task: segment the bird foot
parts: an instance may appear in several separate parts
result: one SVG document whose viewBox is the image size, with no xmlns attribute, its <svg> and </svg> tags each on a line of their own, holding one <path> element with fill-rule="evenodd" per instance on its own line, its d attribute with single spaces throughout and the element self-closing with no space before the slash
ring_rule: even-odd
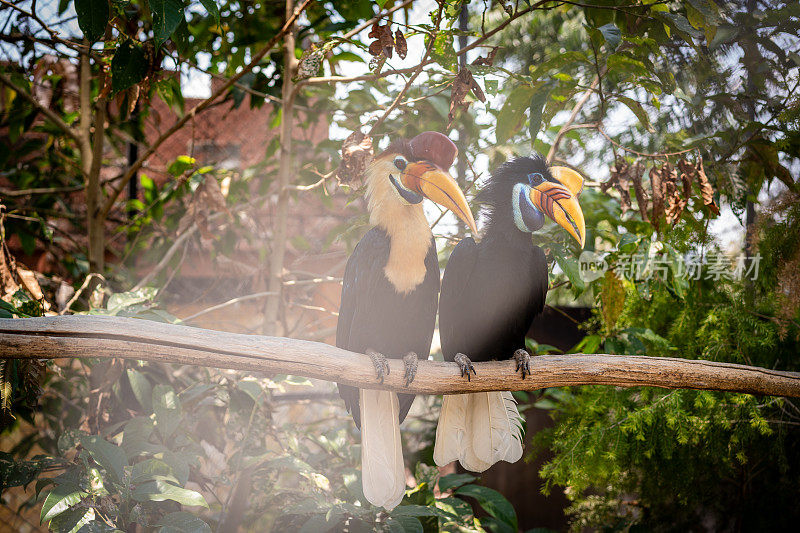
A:
<svg viewBox="0 0 800 533">
<path fill-rule="evenodd" d="M 525 379 L 526 375 L 531 375 L 530 364 L 531 359 L 530 355 L 526 350 L 522 349 L 517 349 L 514 353 L 513 357 L 516 362 L 516 368 L 515 372 L 521 372 L 522 376 L 522 379 Z"/>
<path fill-rule="evenodd" d="M 470 372 L 476 375 L 475 369 L 471 361 L 465 354 L 461 353 L 457 353 L 454 358 L 454 362 L 456 362 L 459 366 L 461 374 L 461 377 L 467 377 L 468 381 L 471 381 L 471 377 Z"/>
<path fill-rule="evenodd" d="M 385 376 L 390 374 L 390 369 L 387 358 L 382 354 L 373 350 L 366 350 L 366 353 L 371 359 L 376 371 L 376 378 L 382 385 Z"/>
<path fill-rule="evenodd" d="M 404 369 L 405 369 L 404 374 L 405 386 L 407 387 L 414 381 L 416 374 L 418 366 L 418 355 L 414 352 L 409 352 L 403 357 Z"/>
</svg>

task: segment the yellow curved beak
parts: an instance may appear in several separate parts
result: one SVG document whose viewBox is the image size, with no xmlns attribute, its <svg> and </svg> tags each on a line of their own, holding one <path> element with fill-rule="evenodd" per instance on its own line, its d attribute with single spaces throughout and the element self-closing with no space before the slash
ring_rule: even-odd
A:
<svg viewBox="0 0 800 533">
<path fill-rule="evenodd" d="M 404 186 L 413 191 L 450 210 L 468 226 L 474 235 L 478 235 L 475 221 L 464 194 L 454 179 L 447 173 L 430 163 L 422 161 L 408 164 L 401 175 L 401 180 Z"/>
<path fill-rule="evenodd" d="M 531 187 L 530 198 L 533 204 L 541 211 L 569 232 L 580 244 L 583 249 L 585 242 L 585 223 L 584 216 L 576 195 L 565 186 L 551 182 L 545 181 L 539 185 Z"/>
</svg>

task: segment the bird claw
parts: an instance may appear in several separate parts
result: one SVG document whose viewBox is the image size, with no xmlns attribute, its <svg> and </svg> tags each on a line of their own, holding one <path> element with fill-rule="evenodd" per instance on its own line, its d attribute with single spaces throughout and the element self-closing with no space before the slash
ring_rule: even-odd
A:
<svg viewBox="0 0 800 533">
<path fill-rule="evenodd" d="M 385 376 L 390 374 L 390 369 L 387 358 L 382 354 L 373 350 L 366 350 L 366 353 L 371 359 L 376 371 L 376 379 L 378 379 L 379 383 L 383 384 Z"/>
<path fill-rule="evenodd" d="M 405 386 L 407 387 L 414 381 L 416 374 L 418 366 L 418 355 L 414 352 L 409 352 L 403 357 L 404 369 L 405 369 L 404 374 Z"/>
<path fill-rule="evenodd" d="M 530 364 L 531 359 L 530 355 L 526 350 L 522 349 L 517 349 L 514 353 L 513 357 L 516 362 L 516 368 L 515 372 L 522 372 L 522 379 L 525 379 L 526 375 L 531 375 Z"/>
<path fill-rule="evenodd" d="M 470 372 L 476 375 L 475 369 L 471 361 L 465 354 L 461 353 L 457 353 L 454 358 L 454 362 L 456 362 L 459 366 L 461 374 L 461 377 L 467 377 L 468 381 L 471 381 L 471 377 Z"/>
</svg>

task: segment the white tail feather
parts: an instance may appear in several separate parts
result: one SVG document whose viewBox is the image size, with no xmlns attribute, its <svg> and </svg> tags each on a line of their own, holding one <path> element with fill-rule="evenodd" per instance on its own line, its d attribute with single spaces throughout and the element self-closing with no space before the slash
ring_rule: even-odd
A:
<svg viewBox="0 0 800 533">
<path fill-rule="evenodd" d="M 436 465 L 442 467 L 462 457 L 463 443 L 466 432 L 466 418 L 469 395 L 464 394 L 444 395 L 443 397 L 439 420 L 437 427 L 433 458 Z"/>
<path fill-rule="evenodd" d="M 399 422 L 399 408 L 397 395 L 393 392 L 360 389 L 360 401 L 362 448 L 361 454 L 362 464 L 362 486 L 365 497 L 371 504 L 390 510 L 397 506 L 403 498 L 406 487 Z"/>
<path fill-rule="evenodd" d="M 480 472 L 499 461 L 514 463 L 522 457 L 522 430 L 521 419 L 511 392 L 490 392 L 471 394 L 468 408 L 467 439 L 471 444 L 471 453 L 464 454 L 469 466 L 462 461 L 464 467 Z M 481 470 L 469 467 L 483 467 Z"/>
</svg>

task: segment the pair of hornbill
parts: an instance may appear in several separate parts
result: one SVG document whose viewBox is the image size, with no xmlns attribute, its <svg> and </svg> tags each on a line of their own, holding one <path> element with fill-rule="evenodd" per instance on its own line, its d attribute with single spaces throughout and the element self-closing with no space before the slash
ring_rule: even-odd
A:
<svg viewBox="0 0 800 533">
<path fill-rule="evenodd" d="M 477 234 L 475 221 L 462 191 L 447 171 L 458 153 L 455 145 L 441 133 L 425 132 L 409 140 L 397 140 L 372 162 L 365 174 L 366 192 L 372 228 L 357 245 L 345 268 L 337 332 L 337 347 L 370 355 L 380 381 L 389 368 L 385 358 L 403 358 L 407 385 L 415 376 L 418 358 L 428 359 L 438 306 L 441 343 L 445 360 L 458 363 L 463 378 L 476 373 L 471 362 L 515 358 L 523 379 L 530 371 L 524 337 L 536 315 L 542 311 L 548 287 L 548 267 L 543 251 L 532 244 L 530 233 L 542 228 L 546 215 L 563 227 L 584 246 L 585 222 L 577 198 L 584 182 L 578 173 L 563 167 L 549 167 L 541 156 L 516 158 L 495 170 L 477 198 L 486 207 L 484 235 L 479 242 L 468 236 L 456 246 L 448 262 L 440 285 L 440 271 L 435 243 L 421 203 L 425 197 L 452 211 Z M 458 459 L 467 470 L 482 472 L 501 459 L 513 463 L 522 456 L 520 417 L 510 391 L 444 396 L 433 457 L 440 467 Z M 339 392 L 362 435 L 362 484 L 365 497 L 371 503 L 391 510 L 402 501 L 406 486 L 399 426 L 411 407 L 415 395 L 365 389 L 339 384 Z"/>
</svg>

